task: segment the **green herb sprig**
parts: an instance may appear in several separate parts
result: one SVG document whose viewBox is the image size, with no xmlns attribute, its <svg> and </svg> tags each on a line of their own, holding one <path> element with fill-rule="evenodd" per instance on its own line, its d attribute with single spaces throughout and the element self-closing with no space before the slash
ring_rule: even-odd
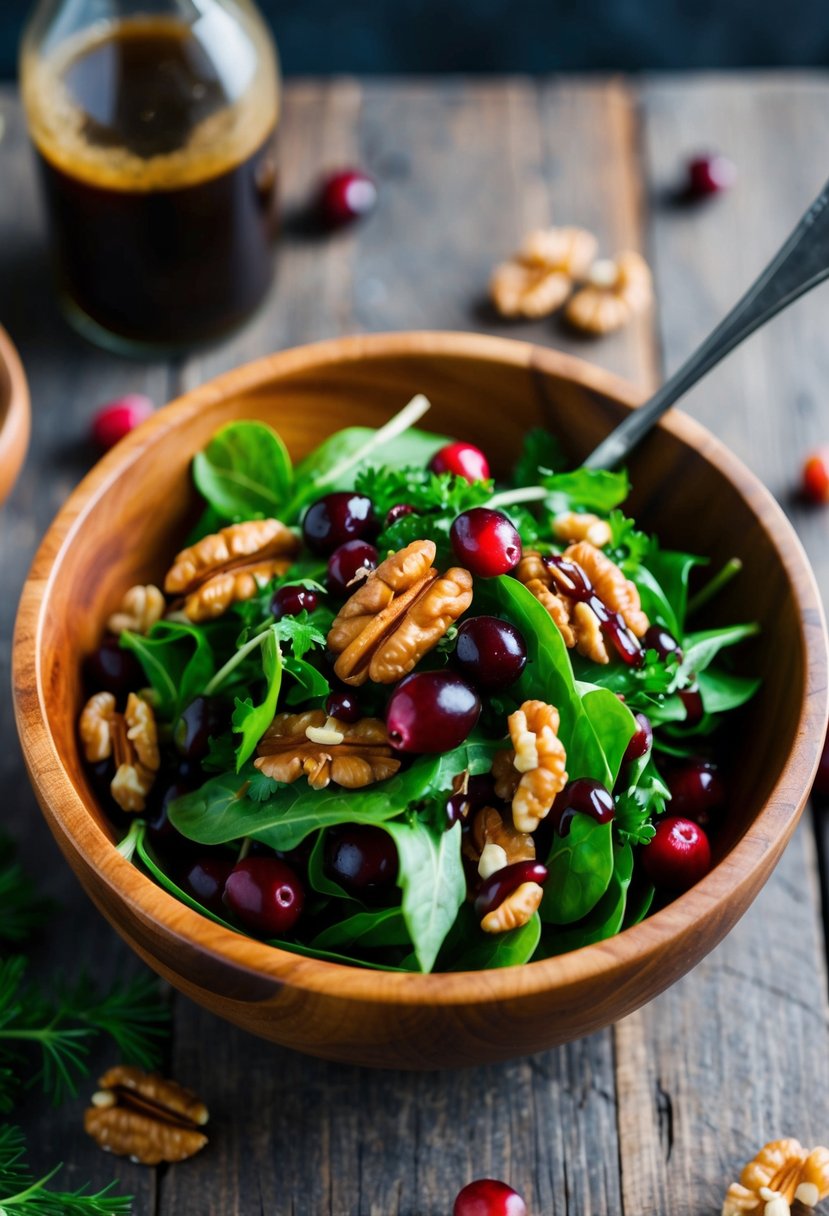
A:
<svg viewBox="0 0 829 1216">
<path fill-rule="evenodd" d="M 60 1192 L 49 1189 L 48 1184 L 63 1166 L 59 1165 L 38 1180 L 25 1163 L 25 1140 L 20 1130 L 10 1125 L 0 1126 L 0 1216 L 123 1216 L 128 1216 L 132 1209 L 132 1197 L 113 1195 L 114 1182 L 98 1193 L 91 1193 L 86 1186 L 71 1192 Z"/>
</svg>

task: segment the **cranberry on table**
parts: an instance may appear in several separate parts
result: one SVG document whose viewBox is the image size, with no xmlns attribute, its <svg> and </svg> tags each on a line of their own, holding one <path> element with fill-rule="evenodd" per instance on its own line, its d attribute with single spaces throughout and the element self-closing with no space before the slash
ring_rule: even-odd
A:
<svg viewBox="0 0 829 1216">
<path fill-rule="evenodd" d="M 612 795 L 601 782 L 590 778 L 578 778 L 569 782 L 556 797 L 549 815 L 550 823 L 561 837 L 569 833 L 572 819 L 576 813 L 587 814 L 600 824 L 611 821 L 615 815 L 615 801 Z"/>
<path fill-rule="evenodd" d="M 359 721 L 362 716 L 362 712 L 360 704 L 354 693 L 350 691 L 335 691 L 330 693 L 325 702 L 324 708 L 327 715 L 347 724 L 353 724 Z"/>
<path fill-rule="evenodd" d="M 464 675 L 481 690 L 492 692 L 503 690 L 515 682 L 522 673 L 527 661 L 527 650 L 523 636 L 512 623 L 493 616 L 480 616 L 467 619 L 459 628 L 454 655 L 454 661 Z"/>
<path fill-rule="evenodd" d="M 636 723 L 636 730 L 629 741 L 623 757 L 623 764 L 628 764 L 645 756 L 651 749 L 653 741 L 653 731 L 649 719 L 641 711 L 633 715 Z"/>
<path fill-rule="evenodd" d="M 219 915 L 225 914 L 222 899 L 226 883 L 233 868 L 233 859 L 228 856 L 205 855 L 195 860 L 184 873 L 180 885 L 200 904 Z"/>
<path fill-rule="evenodd" d="M 445 671 L 415 673 L 406 677 L 394 690 L 387 706 L 386 720 L 389 742 L 399 751 L 422 753 L 437 753 L 450 750 L 463 742 L 477 723 L 481 706 L 480 699 L 472 687 L 458 675 Z"/>
<path fill-rule="evenodd" d="M 291 868 L 279 859 L 259 856 L 249 856 L 233 865 L 224 887 L 224 903 L 245 927 L 265 936 L 276 936 L 291 932 L 303 909 L 305 894 L 301 880 Z"/>
<path fill-rule="evenodd" d="M 676 655 L 679 661 L 682 661 L 683 654 L 678 641 L 668 630 L 658 625 L 652 625 L 647 630 L 642 639 L 642 644 L 645 650 L 655 650 L 661 659 L 665 660 L 671 655 Z"/>
<path fill-rule="evenodd" d="M 108 691 L 118 696 L 137 689 L 145 683 L 142 667 L 132 652 L 120 646 L 118 638 L 114 636 L 106 636 L 96 650 L 92 652 L 84 659 L 83 668 L 85 680 L 91 691 Z"/>
<path fill-rule="evenodd" d="M 302 524 L 303 537 L 308 548 L 317 555 L 327 556 L 345 542 L 356 539 L 365 539 L 376 532 L 376 523 L 372 501 L 368 497 L 351 491 L 330 492 L 312 504 L 305 513 Z"/>
<path fill-rule="evenodd" d="M 734 185 L 737 177 L 736 167 L 730 159 L 720 154 L 706 154 L 693 157 L 687 164 L 687 194 L 694 198 L 701 198 L 722 192 Z"/>
<path fill-rule="evenodd" d="M 352 584 L 360 570 L 371 571 L 377 568 L 379 557 L 377 549 L 371 544 L 362 540 L 353 540 L 340 545 L 329 558 L 326 577 L 326 586 L 333 595 L 344 597 L 349 595 L 356 589 Z"/>
<path fill-rule="evenodd" d="M 513 863 L 496 871 L 481 883 L 474 901 L 474 911 L 477 919 L 481 919 L 500 906 L 505 899 L 525 883 L 535 883 L 541 886 L 548 880 L 548 870 L 541 862 L 528 860 Z"/>
<path fill-rule="evenodd" d="M 348 825 L 341 828 L 329 829 L 325 842 L 325 870 L 328 876 L 355 895 L 363 896 L 381 892 L 394 885 L 398 871 L 398 858 L 396 848 L 391 836 L 381 828 L 370 825 Z"/>
<path fill-rule="evenodd" d="M 429 469 L 436 474 L 451 473 L 470 482 L 490 479 L 490 469 L 488 461 L 484 453 L 474 445 L 463 442 L 454 442 L 443 447 L 433 456 L 429 463 Z"/>
<path fill-rule="evenodd" d="M 401 502 L 392 505 L 387 511 L 384 522 L 384 530 L 390 527 L 400 519 L 415 513 L 415 509 L 410 503 Z"/>
<path fill-rule="evenodd" d="M 320 183 L 316 207 L 320 219 L 325 226 L 332 229 L 345 226 L 369 214 L 375 208 L 378 193 L 375 181 L 363 171 L 355 168 L 347 168 L 332 173 Z"/>
<path fill-rule="evenodd" d="M 689 819 L 676 816 L 672 816 L 657 823 L 655 837 L 642 849 L 641 856 L 645 871 L 656 888 L 678 894 L 686 891 L 707 874 L 711 867 L 711 852 L 708 839 L 702 827 Z"/>
<path fill-rule="evenodd" d="M 481 577 L 493 577 L 508 573 L 518 565 L 522 555 L 522 546 L 519 534 L 509 519 L 500 512 L 484 507 L 476 507 L 463 512 L 456 517 L 450 529 L 450 538 L 454 554 L 472 574 Z"/>
<path fill-rule="evenodd" d="M 226 714 L 220 701 L 199 695 L 183 710 L 173 727 L 173 742 L 179 755 L 189 761 L 202 760 L 208 753 L 210 737 L 218 735 L 226 724 Z"/>
<path fill-rule="evenodd" d="M 686 818 L 707 827 L 726 804 L 726 790 L 716 765 L 704 759 L 696 758 L 682 763 L 667 774 L 666 781 L 671 794 L 670 811 L 673 815 Z"/>
<path fill-rule="evenodd" d="M 497 806 L 500 801 L 496 795 L 494 779 L 490 773 L 468 777 L 465 790 L 452 794 L 448 799 L 446 805 L 446 816 L 450 826 L 459 821 L 464 822 L 468 820 L 471 814 L 485 806 Z"/>
<path fill-rule="evenodd" d="M 92 439 L 96 446 L 103 450 L 108 450 L 150 416 L 154 411 L 154 404 L 147 396 L 137 393 L 129 394 L 100 407 L 95 413 L 92 423 Z"/>
<path fill-rule="evenodd" d="M 804 496 L 812 502 L 822 505 L 829 503 L 829 448 L 821 448 L 806 459 L 802 472 L 802 488 Z"/>
<path fill-rule="evenodd" d="M 276 591 L 271 599 L 270 610 L 274 617 L 278 621 L 287 616 L 298 616 L 302 611 L 313 612 L 318 604 L 318 595 L 313 589 L 305 588 L 299 585 L 288 584 L 283 586 Z"/>
<path fill-rule="evenodd" d="M 456 1199 L 453 1208 L 453 1216 L 527 1216 L 527 1209 L 525 1201 L 515 1190 L 502 1181 L 491 1179 L 480 1179 L 470 1183 L 461 1190 Z"/>
</svg>

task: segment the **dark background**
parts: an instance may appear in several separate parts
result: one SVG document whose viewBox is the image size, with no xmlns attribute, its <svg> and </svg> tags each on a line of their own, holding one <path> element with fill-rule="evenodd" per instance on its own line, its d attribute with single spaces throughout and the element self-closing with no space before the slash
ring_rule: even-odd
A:
<svg viewBox="0 0 829 1216">
<path fill-rule="evenodd" d="M 454 71 L 461 72 L 537 72 L 616 69 L 620 70 L 829 65 L 829 0 L 418 0 L 259 0 L 277 36 L 285 74 L 344 72 L 379 73 Z M 31 6 L 28 0 L 0 0 L 0 79 L 14 76 L 19 31 Z"/>
</svg>

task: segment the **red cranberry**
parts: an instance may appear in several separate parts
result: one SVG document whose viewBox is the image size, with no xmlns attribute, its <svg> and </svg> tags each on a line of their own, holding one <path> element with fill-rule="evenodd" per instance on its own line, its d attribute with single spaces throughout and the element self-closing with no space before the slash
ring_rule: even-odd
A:
<svg viewBox="0 0 829 1216">
<path fill-rule="evenodd" d="M 476 507 L 463 512 L 453 521 L 450 532 L 450 539 L 455 555 L 472 574 L 481 577 L 493 577 L 506 574 L 516 567 L 522 556 L 522 546 L 519 534 L 508 518 L 499 512 L 483 507 Z"/>
<path fill-rule="evenodd" d="M 173 728 L 173 742 L 179 754 L 188 761 L 200 760 L 208 754 L 210 736 L 217 736 L 227 724 L 223 705 L 214 699 L 201 696 L 196 698 L 182 711 Z"/>
<path fill-rule="evenodd" d="M 227 856 L 206 855 L 196 860 L 185 872 L 181 885 L 198 903 L 219 915 L 224 915 L 222 897 L 226 883 L 233 868 L 233 859 Z"/>
<path fill-rule="evenodd" d="M 360 703 L 352 691 L 332 691 L 326 699 L 324 708 L 327 715 L 347 724 L 353 724 L 359 721 L 362 715 Z"/>
<path fill-rule="evenodd" d="M 527 1216 L 526 1203 L 520 1195 L 504 1182 L 492 1179 L 481 1179 L 472 1182 L 463 1188 L 456 1198 L 453 1209 L 453 1216 Z"/>
<path fill-rule="evenodd" d="M 224 902 L 244 926 L 264 936 L 278 936 L 290 932 L 302 912 L 305 895 L 301 881 L 289 866 L 275 858 L 249 856 L 235 864 L 226 882 L 224 892 Z"/>
<path fill-rule="evenodd" d="M 543 886 L 549 876 L 545 866 L 536 861 L 521 861 L 506 866 L 496 871 L 483 881 L 477 893 L 474 903 L 475 915 L 479 920 L 501 905 L 505 899 L 524 883 L 533 882 Z"/>
<path fill-rule="evenodd" d="M 349 825 L 342 828 L 332 829 L 327 833 L 325 843 L 325 869 L 329 877 L 357 896 L 369 895 L 389 888 L 395 883 L 398 870 L 398 860 L 396 848 L 391 836 L 381 828 L 369 825 Z"/>
<path fill-rule="evenodd" d="M 354 167 L 334 172 L 324 179 L 320 186 L 317 200 L 317 212 L 324 225 L 332 229 L 347 225 L 369 214 L 375 207 L 377 200 L 377 186 L 373 179 L 364 172 Z"/>
<path fill-rule="evenodd" d="M 829 502 L 829 448 L 821 448 L 805 461 L 802 472 L 802 487 L 805 497 L 816 504 L 823 505 Z"/>
<path fill-rule="evenodd" d="M 450 826 L 459 821 L 465 822 L 469 817 L 471 813 L 485 806 L 495 806 L 500 802 L 495 791 L 494 780 L 491 773 L 468 777 L 465 791 L 451 795 L 447 801 L 446 808 L 446 815 Z"/>
<path fill-rule="evenodd" d="M 707 836 L 701 827 L 690 820 L 676 816 L 672 816 L 657 823 L 655 837 L 642 849 L 641 858 L 647 875 L 656 887 L 677 893 L 686 891 L 708 873 L 711 866 L 711 852 Z"/>
<path fill-rule="evenodd" d="M 482 451 L 473 445 L 463 442 L 454 442 L 443 447 L 433 456 L 428 466 L 432 472 L 438 474 L 451 473 L 470 482 L 490 479 L 490 470 L 488 460 Z"/>
<path fill-rule="evenodd" d="M 351 584 L 361 570 L 370 571 L 376 569 L 378 562 L 378 551 L 374 546 L 363 540 L 353 540 L 340 545 L 329 558 L 327 569 L 326 586 L 333 595 L 349 596 L 356 589 Z"/>
<path fill-rule="evenodd" d="M 390 527 L 400 519 L 415 513 L 415 508 L 410 504 L 402 502 L 392 505 L 389 509 L 386 514 L 384 522 L 384 530 Z"/>
<path fill-rule="evenodd" d="M 146 395 L 132 392 L 99 408 L 92 421 L 92 439 L 96 446 L 103 450 L 108 450 L 150 416 L 154 411 L 154 404 Z"/>
<path fill-rule="evenodd" d="M 556 797 L 549 816 L 550 823 L 560 836 L 566 836 L 569 832 L 572 819 L 577 812 L 591 816 L 598 823 L 610 822 L 615 816 L 615 802 L 613 796 L 602 783 L 590 778 L 578 778 L 568 783 Z"/>
<path fill-rule="evenodd" d="M 527 662 L 526 646 L 521 632 L 510 622 L 489 616 L 468 618 L 459 628 L 454 656 L 454 661 L 466 677 L 481 690 L 490 692 L 501 691 L 515 682 L 521 674 Z"/>
<path fill-rule="evenodd" d="M 692 197 L 698 198 L 708 196 L 728 189 L 735 183 L 737 174 L 735 165 L 731 160 L 721 154 L 706 154 L 691 159 L 688 164 L 687 193 Z"/>
<path fill-rule="evenodd" d="M 372 502 L 368 497 L 349 491 L 329 493 L 311 505 L 304 516 L 302 526 L 305 543 L 314 554 L 325 556 L 331 554 L 337 547 L 350 540 L 363 539 L 374 534 L 376 525 Z"/>
<path fill-rule="evenodd" d="M 670 811 L 673 815 L 692 820 L 706 828 L 726 804 L 726 791 L 716 766 L 710 762 L 700 758 L 687 761 L 668 773 L 666 780 L 671 794 Z"/>
<path fill-rule="evenodd" d="M 701 695 L 698 688 L 688 688 L 680 691 L 678 695 L 685 709 L 686 713 L 685 721 L 688 726 L 695 726 L 701 721 L 704 715 L 704 708 Z"/>
<path fill-rule="evenodd" d="M 821 797 L 829 797 L 829 733 L 824 742 L 823 748 L 819 762 L 813 785 L 813 792 Z"/>
<path fill-rule="evenodd" d="M 286 616 L 298 616 L 303 610 L 312 613 L 318 605 L 318 594 L 313 590 L 297 585 L 284 585 L 276 591 L 271 600 L 270 609 L 277 622 Z"/>
<path fill-rule="evenodd" d="M 423 753 L 437 753 L 452 750 L 464 741 L 477 722 L 481 706 L 479 697 L 469 684 L 459 676 L 447 671 L 433 671 L 410 674 L 394 689 L 388 704 L 386 716 L 389 741 L 396 750 Z"/>
<path fill-rule="evenodd" d="M 651 625 L 645 633 L 642 639 L 642 644 L 646 650 L 655 650 L 661 659 L 665 660 L 671 655 L 675 655 L 680 662 L 683 656 L 679 643 L 669 631 L 658 625 Z"/>
<path fill-rule="evenodd" d="M 98 648 L 84 659 L 84 675 L 86 682 L 92 691 L 108 691 L 118 696 L 137 689 L 145 683 L 142 667 L 132 652 L 120 646 L 118 638 L 114 636 L 106 636 Z"/>
<path fill-rule="evenodd" d="M 623 757 L 623 765 L 639 759 L 648 753 L 651 749 L 653 741 L 653 731 L 649 719 L 642 713 L 636 713 L 634 717 L 638 727 L 630 739 Z"/>
</svg>

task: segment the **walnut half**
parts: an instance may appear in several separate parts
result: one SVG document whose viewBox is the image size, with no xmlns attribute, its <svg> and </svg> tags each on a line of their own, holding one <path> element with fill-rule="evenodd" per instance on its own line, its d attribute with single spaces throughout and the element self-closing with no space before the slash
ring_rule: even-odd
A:
<svg viewBox="0 0 829 1216">
<path fill-rule="evenodd" d="M 565 309 L 565 318 L 573 327 L 590 334 L 601 335 L 621 328 L 635 315 L 647 308 L 653 297 L 651 273 L 643 257 L 635 251 L 619 253 L 614 260 L 602 259 L 594 263 L 589 272 L 586 284 L 570 298 Z"/>
<path fill-rule="evenodd" d="M 506 769 L 512 768 L 518 777 L 512 796 L 512 815 L 515 828 L 521 833 L 532 833 L 549 813 L 557 795 L 567 784 L 566 751 L 558 735 L 560 720 L 557 709 L 552 705 L 536 700 L 524 702 L 508 719 L 510 736 L 513 746 L 512 752 L 499 753 L 495 791 L 499 793 L 507 779 Z"/>
<path fill-rule="evenodd" d="M 490 297 L 500 316 L 540 318 L 550 314 L 562 305 L 569 295 L 574 281 L 584 277 L 596 254 L 597 244 L 595 237 L 584 229 L 572 227 L 553 227 L 530 232 L 513 258 L 495 267 L 490 282 Z"/>
<path fill-rule="evenodd" d="M 393 753 L 388 741 L 385 724 L 378 719 L 365 718 L 353 726 L 328 717 L 323 710 L 313 710 L 298 714 L 278 713 L 258 744 L 255 765 L 264 775 L 284 783 L 292 783 L 304 775 L 312 788 L 322 789 L 332 782 L 345 788 L 356 789 L 387 779 L 398 771 L 401 762 Z"/>
<path fill-rule="evenodd" d="M 99 1088 L 84 1116 L 84 1128 L 101 1148 L 145 1165 L 178 1162 L 191 1157 L 206 1145 L 208 1137 L 200 1130 L 208 1121 L 208 1110 L 196 1096 L 173 1081 L 127 1066 L 119 1066 L 108 1070 L 99 1080 Z"/>
<path fill-rule="evenodd" d="M 113 757 L 117 769 L 109 787 L 113 797 L 120 807 L 127 812 L 143 812 L 160 764 L 157 729 L 152 707 L 134 693 L 129 693 L 124 714 L 116 713 L 116 701 L 112 693 L 102 692 L 91 696 L 82 710 L 79 723 L 79 732 L 87 762 L 96 763 Z"/>
</svg>

